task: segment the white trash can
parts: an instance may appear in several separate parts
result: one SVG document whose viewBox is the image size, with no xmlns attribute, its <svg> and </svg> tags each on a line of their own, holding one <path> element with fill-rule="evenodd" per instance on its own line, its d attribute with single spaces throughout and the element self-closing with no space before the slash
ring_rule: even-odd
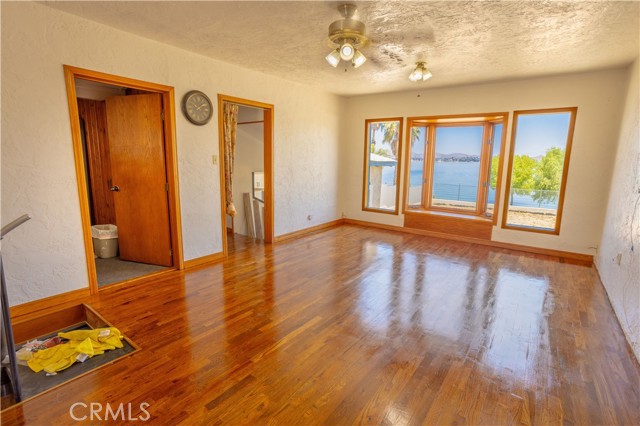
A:
<svg viewBox="0 0 640 426">
<path fill-rule="evenodd" d="M 92 237 L 94 252 L 98 257 L 103 259 L 116 257 L 118 253 L 118 239 L 117 226 L 110 224 L 105 224 L 101 225 L 92 225 Z"/>
</svg>

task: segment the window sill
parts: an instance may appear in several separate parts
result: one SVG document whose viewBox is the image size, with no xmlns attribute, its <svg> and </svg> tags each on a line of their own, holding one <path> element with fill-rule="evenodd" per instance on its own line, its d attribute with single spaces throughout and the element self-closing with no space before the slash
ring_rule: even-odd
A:
<svg viewBox="0 0 640 426">
<path fill-rule="evenodd" d="M 541 228 L 530 226 L 523 225 L 519 225 L 503 224 L 502 228 L 508 230 L 512 230 L 529 232 L 536 233 L 551 235 L 559 235 L 559 229 Z"/>
<path fill-rule="evenodd" d="M 398 209 L 392 210 L 383 209 L 379 209 L 373 208 L 365 207 L 361 209 L 365 212 L 381 213 L 385 214 L 398 215 Z"/>
<path fill-rule="evenodd" d="M 441 211 L 430 210 L 416 209 L 406 209 L 403 213 L 406 215 L 429 215 L 446 217 L 455 218 L 463 220 L 467 220 L 483 222 L 492 223 L 493 225 L 493 217 L 477 216 L 479 215 L 471 214 L 457 213 Z"/>
</svg>

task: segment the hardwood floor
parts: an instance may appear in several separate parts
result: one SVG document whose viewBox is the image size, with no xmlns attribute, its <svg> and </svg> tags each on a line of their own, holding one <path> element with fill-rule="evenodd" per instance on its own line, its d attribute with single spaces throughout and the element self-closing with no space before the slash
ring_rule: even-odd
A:
<svg viewBox="0 0 640 426">
<path fill-rule="evenodd" d="M 47 425 L 106 424 L 89 417 L 91 410 L 76 404 L 74 416 L 87 418 L 83 424 L 70 418 L 70 408 L 75 402 L 109 404 L 113 408 L 130 404 L 132 417 L 150 415 L 149 422 L 120 420 L 109 424 L 198 425 L 322 425 L 559 424 L 589 425 L 640 424 L 640 368 L 629 349 L 594 269 L 549 257 L 389 231 L 344 225 L 299 239 L 271 245 L 239 244 L 222 263 L 171 274 L 153 283 L 102 291 L 91 305 L 141 347 L 140 351 L 122 360 L 2 413 L 2 425 Z"/>
</svg>

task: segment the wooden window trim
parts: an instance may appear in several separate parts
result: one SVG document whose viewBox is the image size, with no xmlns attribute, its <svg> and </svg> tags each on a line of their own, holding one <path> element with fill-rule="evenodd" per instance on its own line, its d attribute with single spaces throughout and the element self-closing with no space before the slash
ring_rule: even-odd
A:
<svg viewBox="0 0 640 426">
<path fill-rule="evenodd" d="M 507 141 L 507 134 L 509 119 L 509 113 L 504 113 L 503 119 L 501 123 L 503 125 L 502 130 L 501 141 L 497 174 L 493 213 L 491 218 L 494 225 L 497 225 L 498 219 L 498 212 L 500 212 L 500 204 L 502 192 L 501 190 L 502 186 L 503 167 L 505 162 L 505 148 Z M 494 126 L 492 128 L 492 132 L 495 132 L 495 125 L 499 124 L 497 119 L 491 122 Z M 489 174 L 490 170 L 491 159 L 489 161 Z M 492 138 L 493 140 L 493 133 Z"/>
<path fill-rule="evenodd" d="M 434 143 L 436 131 L 436 126 L 432 125 L 429 125 L 428 130 L 428 136 L 425 142 L 427 145 L 424 155 L 424 170 L 426 170 L 426 175 L 422 175 L 427 185 L 423 184 L 423 193 L 422 208 L 428 211 L 431 211 L 432 197 L 430 196 L 433 192 L 433 181 L 432 177 L 434 172 L 434 161 L 430 161 L 431 158 L 435 157 L 435 143 Z"/>
<path fill-rule="evenodd" d="M 425 211 L 421 208 L 409 208 L 408 205 L 410 181 L 411 149 L 411 131 L 407 131 L 405 135 L 405 143 L 407 148 L 405 152 L 405 157 L 404 162 L 408 165 L 404 169 L 404 176 L 403 195 L 404 201 L 402 205 L 402 213 L 405 214 L 408 212 L 412 213 L 421 211 Z M 417 125 L 413 125 L 410 117 L 407 122 L 407 129 L 411 129 L 414 127 L 425 127 L 425 137 L 428 141 L 429 137 L 430 128 L 434 127 L 427 124 L 418 122 Z M 427 168 L 423 166 L 422 183 L 422 199 L 424 204 L 425 196 L 425 185 L 427 185 L 429 181 L 427 177 L 428 173 Z M 426 164 L 426 157 L 423 162 Z"/>
<path fill-rule="evenodd" d="M 402 142 L 404 117 L 392 117 L 390 118 L 385 118 L 365 119 L 364 153 L 363 172 L 362 210 L 369 212 L 398 215 L 399 211 L 401 175 L 402 167 Z M 389 121 L 396 121 L 399 123 L 398 130 L 398 147 L 397 154 L 396 177 L 396 183 L 395 206 L 394 210 L 383 209 L 367 207 L 367 201 L 369 173 L 369 156 L 370 152 L 369 137 L 369 124 L 379 122 L 387 122 Z"/>
<path fill-rule="evenodd" d="M 495 125 L 489 122 L 485 122 L 483 125 L 483 136 L 481 152 L 481 163 L 479 169 L 479 176 L 484 176 L 486 180 L 479 183 L 476 198 L 477 200 L 476 211 L 478 215 L 487 216 L 487 206 L 490 183 L 490 171 L 492 146 L 491 142 L 495 127 Z"/>
<path fill-rule="evenodd" d="M 569 165 L 577 111 L 578 107 L 566 107 L 562 108 L 540 109 L 514 111 L 511 132 L 507 173 L 507 178 L 505 188 L 505 201 L 503 206 L 502 225 L 502 229 L 514 230 L 551 235 L 559 235 L 564 203 L 566 183 L 568 175 Z M 511 183 L 513 162 L 517 132 L 518 117 L 522 115 L 562 113 L 567 112 L 571 113 L 569 124 L 563 169 L 558 200 L 558 206 L 555 227 L 554 229 L 549 229 L 512 225 L 507 224 L 507 218 L 509 205 L 508 200 L 511 193 Z"/>
<path fill-rule="evenodd" d="M 404 202 L 402 208 L 402 214 L 451 214 L 482 219 L 496 225 L 500 202 L 504 156 L 506 141 L 506 131 L 509 118 L 509 112 L 491 112 L 493 113 L 464 114 L 440 116 L 407 117 L 407 131 L 405 137 L 405 142 L 407 147 L 404 160 L 406 164 L 410 164 L 412 127 L 426 127 L 428 145 L 425 154 L 425 163 L 423 177 L 423 186 L 422 205 L 418 208 L 410 208 L 408 204 L 410 181 L 410 167 L 405 167 L 404 176 Z M 500 150 L 500 160 L 498 166 L 493 216 L 486 216 L 486 201 L 488 197 L 488 186 L 484 189 L 478 187 L 478 194 L 482 193 L 482 199 L 477 196 L 476 211 L 466 211 L 431 206 L 431 197 L 433 186 L 433 175 L 435 160 L 435 134 L 436 127 L 484 126 L 480 177 L 484 176 L 489 177 L 492 146 L 486 143 L 493 139 L 493 125 L 491 132 L 487 132 L 486 126 L 499 124 L 503 125 Z"/>
</svg>

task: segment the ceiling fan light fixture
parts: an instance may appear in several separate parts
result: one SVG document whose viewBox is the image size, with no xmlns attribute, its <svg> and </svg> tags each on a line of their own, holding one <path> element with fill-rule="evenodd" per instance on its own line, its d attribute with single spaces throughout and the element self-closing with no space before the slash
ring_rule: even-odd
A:
<svg viewBox="0 0 640 426">
<path fill-rule="evenodd" d="M 415 69 L 410 73 L 409 78 L 412 82 L 425 81 L 432 77 L 432 73 L 426 68 L 426 64 L 423 62 L 418 62 Z"/>
<path fill-rule="evenodd" d="M 420 81 L 422 78 L 422 74 L 421 70 L 417 69 L 416 69 L 409 75 L 409 79 L 414 82 Z"/>
<path fill-rule="evenodd" d="M 347 42 L 344 42 L 340 47 L 340 56 L 343 60 L 347 61 L 351 60 L 354 56 L 355 52 L 355 48 L 354 47 L 351 43 Z"/>
<path fill-rule="evenodd" d="M 357 68 L 361 66 L 366 62 L 366 58 L 360 50 L 367 45 L 368 39 L 365 33 L 365 24 L 354 17 L 357 9 L 356 5 L 352 3 L 341 4 L 337 9 L 343 18 L 330 23 L 328 34 L 328 44 L 334 50 L 325 58 L 331 66 L 336 67 L 341 61 L 350 62 L 353 68 Z"/>
<path fill-rule="evenodd" d="M 364 64 L 367 60 L 364 54 L 363 55 L 360 51 L 356 50 L 353 57 L 352 62 L 352 67 L 357 68 Z"/>
<path fill-rule="evenodd" d="M 330 54 L 326 56 L 326 60 L 331 66 L 335 68 L 339 63 L 341 59 L 339 49 L 334 49 Z"/>
</svg>

